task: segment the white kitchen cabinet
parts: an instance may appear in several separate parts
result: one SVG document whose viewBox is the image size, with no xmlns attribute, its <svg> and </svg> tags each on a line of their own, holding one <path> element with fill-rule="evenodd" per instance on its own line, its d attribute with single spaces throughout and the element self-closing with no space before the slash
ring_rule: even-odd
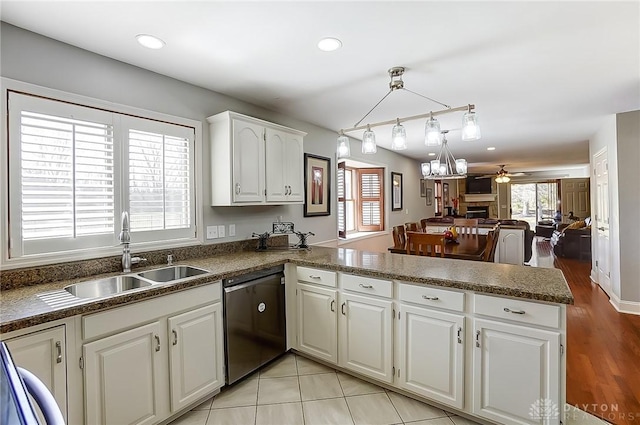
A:
<svg viewBox="0 0 640 425">
<path fill-rule="evenodd" d="M 303 138 L 306 133 L 286 127 L 233 112 L 227 111 L 207 118 L 210 125 L 212 190 L 212 206 L 253 205 L 303 203 Z"/>
<path fill-rule="evenodd" d="M 299 351 L 304 352 L 326 361 L 336 364 L 338 360 L 337 351 L 337 290 L 307 284 L 297 283 L 297 332 L 297 347 Z"/>
<path fill-rule="evenodd" d="M 392 300 L 357 295 L 343 292 L 340 294 L 339 347 L 340 352 L 339 362 L 341 366 L 367 376 L 389 383 L 393 382 L 393 347 L 392 343 L 393 305 Z"/>
<path fill-rule="evenodd" d="M 67 379 L 66 374 L 67 362 L 66 349 L 65 326 L 61 325 L 56 327 L 39 331 L 10 339 L 5 341 L 16 365 L 33 373 L 45 384 L 54 397 L 66 421 L 67 417 Z M 42 420 L 41 414 L 38 409 L 38 414 Z"/>
<path fill-rule="evenodd" d="M 168 327 L 171 344 L 169 348 L 171 393 L 171 408 L 174 412 L 201 398 L 216 389 L 224 386 L 223 366 L 224 362 L 222 315 L 222 303 L 217 303 L 168 318 Z"/>
<path fill-rule="evenodd" d="M 85 382 L 86 423 L 95 424 L 150 424 L 158 422 L 161 418 L 158 411 L 161 401 L 162 385 L 167 386 L 159 378 L 162 355 L 166 356 L 167 344 L 163 346 L 160 337 L 161 326 L 158 321 L 83 345 L 83 351 Z"/>
<path fill-rule="evenodd" d="M 498 243 L 495 258 L 495 262 L 498 263 L 520 265 L 524 263 L 524 229 L 510 229 L 500 228 Z"/>
<path fill-rule="evenodd" d="M 458 408 L 463 408 L 464 390 L 464 315 L 448 313 L 427 308 L 408 305 L 403 303 L 400 307 L 399 316 L 399 340 L 398 385 L 402 388 L 445 404 Z"/>
<path fill-rule="evenodd" d="M 503 424 L 559 424 L 564 407 L 560 402 L 560 346 L 561 336 L 559 332 L 542 330 L 534 328 L 488 320 L 474 319 L 473 334 L 473 414 Z"/>
</svg>

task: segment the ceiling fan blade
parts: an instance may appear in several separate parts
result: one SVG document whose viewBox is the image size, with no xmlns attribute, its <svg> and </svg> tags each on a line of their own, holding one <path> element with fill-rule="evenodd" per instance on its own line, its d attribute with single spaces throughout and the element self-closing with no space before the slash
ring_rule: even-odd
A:
<svg viewBox="0 0 640 425">
<path fill-rule="evenodd" d="M 488 175 L 476 176 L 475 179 L 479 179 L 492 178 L 498 176 L 495 174 L 492 174 Z"/>
</svg>

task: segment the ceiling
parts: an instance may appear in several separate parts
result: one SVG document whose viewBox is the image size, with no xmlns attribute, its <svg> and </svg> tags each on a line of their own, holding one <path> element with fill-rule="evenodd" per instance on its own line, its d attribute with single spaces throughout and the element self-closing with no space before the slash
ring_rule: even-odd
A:
<svg viewBox="0 0 640 425">
<path fill-rule="evenodd" d="M 453 155 L 467 159 L 473 172 L 497 171 L 501 163 L 511 172 L 574 168 L 589 163 L 588 139 L 601 125 L 605 115 L 640 109 L 640 2 L 466 2 L 446 1 L 400 2 L 358 1 L 352 2 L 186 1 L 167 2 L 99 1 L 1 1 L 1 20 L 52 38 L 112 58 L 250 102 L 332 130 L 352 127 L 388 90 L 390 66 L 405 66 L 404 87 L 454 107 L 475 103 L 483 136 L 478 142 L 460 141 L 461 112 L 439 116 L 442 128 L 452 130 L 448 138 Z M 363 123 L 387 120 L 443 109 L 437 104 L 405 91 L 394 91 Z M 406 123 L 409 149 L 401 153 L 420 160 L 428 159 L 424 139 L 424 120 Z M 136 43 L 135 36 L 141 33 L 157 35 L 167 43 L 162 50 L 147 50 Z M 340 38 L 344 47 L 334 52 L 321 52 L 315 45 L 325 35 Z M 375 129 L 379 146 L 389 147 L 391 127 Z M 349 134 L 360 139 L 361 131 Z"/>
</svg>

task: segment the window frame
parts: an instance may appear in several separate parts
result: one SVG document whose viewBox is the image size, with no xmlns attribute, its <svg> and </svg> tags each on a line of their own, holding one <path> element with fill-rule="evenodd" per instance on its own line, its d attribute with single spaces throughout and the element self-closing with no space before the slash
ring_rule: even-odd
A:
<svg viewBox="0 0 640 425">
<path fill-rule="evenodd" d="M 340 193 L 340 188 L 338 188 L 338 206 L 343 205 L 344 212 L 345 216 L 343 218 L 346 228 L 347 218 L 346 214 L 347 210 L 346 205 L 348 200 L 354 203 L 354 215 L 353 219 L 355 224 L 355 230 L 341 230 L 339 225 L 340 219 L 340 206 L 337 210 L 338 217 L 336 221 L 338 225 L 337 233 L 340 240 L 348 240 L 351 235 L 372 234 L 379 232 L 384 232 L 386 228 L 385 215 L 385 203 L 384 199 L 386 190 L 384 175 L 386 168 L 382 166 L 360 163 L 357 165 L 351 164 L 346 161 L 339 161 L 338 165 L 337 173 L 351 173 L 352 179 L 350 200 L 346 193 L 342 197 Z M 379 176 L 381 190 L 381 194 L 379 198 L 372 198 L 380 202 L 380 225 L 370 226 L 366 226 L 362 224 L 361 195 L 361 171 L 370 171 L 374 170 Z M 340 175 L 335 181 L 340 182 Z"/>
<path fill-rule="evenodd" d="M 39 86 L 3 77 L 0 77 L 2 98 L 0 105 L 4 123 L 8 130 L 9 124 L 9 93 L 23 94 L 113 113 L 193 128 L 194 132 L 193 189 L 194 199 L 192 216 L 194 221 L 195 237 L 158 241 L 132 241 L 131 250 L 142 251 L 191 246 L 204 243 L 204 237 L 201 230 L 204 218 L 203 203 L 203 187 L 199 182 L 203 182 L 203 159 L 202 122 L 196 120 L 111 102 Z M 0 184 L 5 195 L 0 198 L 0 263 L 3 269 L 9 269 L 97 258 L 120 254 L 123 248 L 118 244 L 111 246 L 53 253 L 36 254 L 15 258 L 9 258 L 12 233 L 10 229 L 10 185 L 12 181 L 9 168 L 9 130 L 2 132 L 1 139 L 0 160 L 2 164 L 0 175 Z M 116 228 L 119 233 L 120 220 L 116 220 Z M 116 199 L 117 204 L 122 201 Z M 20 193 L 19 189 L 14 192 Z"/>
</svg>

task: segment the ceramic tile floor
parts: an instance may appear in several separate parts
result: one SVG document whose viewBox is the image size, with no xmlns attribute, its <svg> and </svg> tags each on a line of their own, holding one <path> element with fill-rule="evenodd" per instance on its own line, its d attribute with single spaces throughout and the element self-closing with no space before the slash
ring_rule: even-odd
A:
<svg viewBox="0 0 640 425">
<path fill-rule="evenodd" d="M 228 388 L 224 388 L 218 395 L 206 401 L 170 424 L 173 425 L 318 425 L 322 424 L 351 425 L 389 425 L 400 424 L 423 425 L 473 425 L 475 422 L 382 388 L 289 352 L 270 365 Z M 587 414 L 576 409 L 573 415 L 574 421 L 569 420 L 568 424 L 583 424 Z M 588 422 L 594 425 L 601 422 Z"/>
</svg>

